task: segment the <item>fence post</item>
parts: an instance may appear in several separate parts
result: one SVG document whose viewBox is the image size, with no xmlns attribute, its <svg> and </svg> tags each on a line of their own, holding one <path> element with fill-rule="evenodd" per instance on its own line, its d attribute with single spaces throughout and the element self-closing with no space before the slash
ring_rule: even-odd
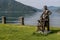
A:
<svg viewBox="0 0 60 40">
<path fill-rule="evenodd" d="M 2 24 L 6 24 L 6 17 L 4 16 L 2 16 Z"/>
<path fill-rule="evenodd" d="M 20 21 L 21 25 L 24 25 L 24 17 L 20 17 Z"/>
</svg>

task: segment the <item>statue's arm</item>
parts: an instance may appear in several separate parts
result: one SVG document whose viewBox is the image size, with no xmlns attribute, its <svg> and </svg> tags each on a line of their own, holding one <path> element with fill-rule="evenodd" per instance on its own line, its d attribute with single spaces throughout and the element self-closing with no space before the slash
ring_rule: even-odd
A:
<svg viewBox="0 0 60 40">
<path fill-rule="evenodd" d="M 49 15 L 53 14 L 51 13 L 53 12 L 49 11 Z"/>
</svg>

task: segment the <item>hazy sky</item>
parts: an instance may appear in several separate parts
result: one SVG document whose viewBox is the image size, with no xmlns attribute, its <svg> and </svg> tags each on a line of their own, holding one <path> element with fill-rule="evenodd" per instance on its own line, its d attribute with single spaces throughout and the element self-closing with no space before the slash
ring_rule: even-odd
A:
<svg viewBox="0 0 60 40">
<path fill-rule="evenodd" d="M 27 5 L 35 7 L 40 9 L 41 8 L 45 5 L 50 6 L 60 6 L 60 0 L 15 0 L 17 1 Z"/>
</svg>

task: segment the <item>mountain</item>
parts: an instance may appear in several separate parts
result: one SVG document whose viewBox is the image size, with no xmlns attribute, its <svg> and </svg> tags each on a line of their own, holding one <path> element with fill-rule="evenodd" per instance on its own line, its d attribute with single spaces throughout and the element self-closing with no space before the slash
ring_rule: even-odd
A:
<svg viewBox="0 0 60 40">
<path fill-rule="evenodd" d="M 59 14 L 60 10 L 60 7 L 51 6 L 47 8 L 53 12 L 58 12 Z"/>
<path fill-rule="evenodd" d="M 35 12 L 38 11 L 32 7 L 25 5 L 21 3 L 14 0 L 0 0 L 0 16 L 14 16 L 12 17 L 17 16 L 15 17 L 27 15 L 31 15 Z"/>
<path fill-rule="evenodd" d="M 54 6 L 51 6 L 47 8 L 52 11 L 56 11 L 57 9 L 58 8 Z"/>
<path fill-rule="evenodd" d="M 34 11 L 40 12 L 44 11 L 42 10 L 34 7 L 32 8 L 36 10 Z"/>
<path fill-rule="evenodd" d="M 56 12 L 60 13 L 60 6 L 56 11 Z"/>
</svg>

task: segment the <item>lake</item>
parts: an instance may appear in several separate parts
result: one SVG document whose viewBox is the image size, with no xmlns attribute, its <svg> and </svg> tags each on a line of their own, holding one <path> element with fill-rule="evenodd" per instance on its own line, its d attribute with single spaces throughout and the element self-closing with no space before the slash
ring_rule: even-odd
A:
<svg viewBox="0 0 60 40">
<path fill-rule="evenodd" d="M 11 14 L 8 14 L 8 13 L 0 13 L 0 16 L 13 17 L 12 20 L 9 18 L 8 21 L 13 21 L 13 23 L 15 23 L 18 24 L 18 19 L 20 15 L 26 15 L 24 16 L 25 20 L 24 20 L 25 21 L 25 25 L 37 25 L 37 20 L 39 20 L 42 13 L 42 12 L 36 12 L 31 14 L 29 13 L 29 14 L 21 14 L 19 13 L 19 14 L 16 14 L 16 13 L 13 14 L 11 13 Z M 60 13 L 57 13 L 57 12 L 52 12 L 52 14 L 50 15 L 50 26 L 57 26 L 57 27 L 60 27 Z M 17 19 L 15 19 L 16 17 Z M 14 17 L 13 16 L 14 16 Z M 14 19 L 14 20 L 13 20 Z"/>
<path fill-rule="evenodd" d="M 25 24 L 28 25 L 37 25 L 37 21 L 40 17 L 42 13 L 43 12 L 36 12 L 35 14 L 34 12 L 32 16 L 28 16 L 28 18 L 26 15 L 25 20 Z M 50 26 L 54 26 L 57 27 L 55 26 L 60 27 L 60 13 L 55 12 L 52 12 L 51 16 L 50 14 Z"/>
</svg>

